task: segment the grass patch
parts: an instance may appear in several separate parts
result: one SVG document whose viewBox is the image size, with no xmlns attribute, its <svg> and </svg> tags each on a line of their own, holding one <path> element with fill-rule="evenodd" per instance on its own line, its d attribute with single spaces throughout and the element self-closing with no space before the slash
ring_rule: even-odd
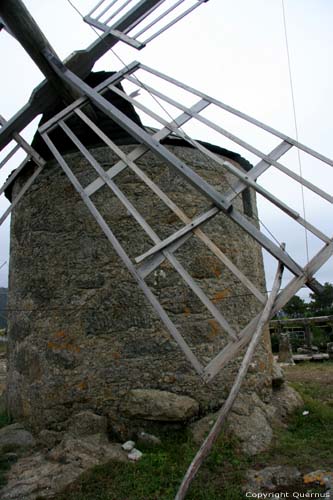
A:
<svg viewBox="0 0 333 500">
<path fill-rule="evenodd" d="M 5 447 L 0 451 L 0 488 L 4 486 L 6 483 L 6 476 L 5 478 L 6 473 L 10 468 L 12 464 L 12 461 L 5 456 L 6 453 L 12 451 L 12 450 Z M 10 424 L 11 423 L 11 419 L 10 418 L 6 413 L 2 413 L 1 415 L 0 413 L 0 428 L 5 427 L 5 426 Z"/>
<path fill-rule="evenodd" d="M 198 448 L 184 432 L 176 432 L 162 438 L 162 445 L 155 448 L 146 448 L 140 447 L 144 453 L 143 458 L 137 463 L 119 463 L 111 462 L 105 465 L 97 467 L 85 474 L 74 484 L 63 493 L 53 498 L 56 500 L 173 500 L 184 474 Z M 248 459 L 239 451 L 237 441 L 222 436 L 214 448 L 210 456 L 201 469 L 186 498 L 194 500 L 214 500 L 219 499 L 238 500 L 242 498 L 241 485 L 245 470 L 249 467 Z"/>
<path fill-rule="evenodd" d="M 258 456 L 257 460 L 268 465 L 290 465 L 297 466 L 301 471 L 306 472 L 320 469 L 333 470 L 333 413 L 332 386 L 328 381 L 333 375 L 333 363 L 322 364 L 304 363 L 288 369 L 287 374 L 292 386 L 300 393 L 304 401 L 304 408 L 298 411 L 290 418 L 288 428 L 276 430 L 274 445 L 269 452 Z M 303 415 L 305 409 L 309 414 Z"/>
</svg>

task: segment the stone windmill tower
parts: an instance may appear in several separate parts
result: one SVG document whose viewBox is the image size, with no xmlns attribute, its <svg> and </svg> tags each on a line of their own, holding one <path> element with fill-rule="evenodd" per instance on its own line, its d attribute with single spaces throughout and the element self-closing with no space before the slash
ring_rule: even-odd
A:
<svg viewBox="0 0 333 500">
<path fill-rule="evenodd" d="M 9 121 L 1 119 L 0 148 L 15 144 L 2 165 L 21 147 L 28 155 L 0 189 L 11 200 L 11 207 L 0 217 L 1 224 L 12 211 L 11 232 L 10 307 L 15 312 L 9 316 L 9 363 L 7 401 L 9 410 L 16 418 L 24 418 L 36 430 L 64 425 L 72 414 L 88 408 L 107 416 L 114 432 L 125 435 L 152 422 L 176 422 L 198 417 L 220 406 L 231 389 L 246 346 L 254 348 L 266 322 L 304 285 L 317 292 L 322 288 L 313 276 L 332 254 L 333 240 L 261 185 L 260 178 L 271 166 L 331 204 L 332 196 L 280 163 L 280 158 L 293 147 L 332 167 L 333 161 L 255 119 L 195 89 L 136 61 L 113 74 L 91 73 L 92 65 L 116 43 L 126 43 L 140 50 L 206 0 L 164 2 L 157 0 L 99 2 L 84 20 L 102 33 L 85 51 L 77 52 L 63 64 L 20 1 L 4 0 L 0 8 L 2 24 L 23 45 L 47 78 L 34 92 L 29 102 Z M 322 241 L 321 250 L 304 266 L 294 261 L 283 247 L 261 232 L 256 205 L 257 193 Z M 279 144 L 267 155 L 205 116 L 207 107 L 228 112 L 279 139 Z M 270 396 L 272 359 L 267 337 L 259 343 L 245 387 L 266 402 Z M 267 298 L 261 252 L 263 248 L 291 273 L 292 277 L 278 295 L 279 283 Z M 191 138 L 182 128 L 192 120 L 221 135 L 221 144 L 214 145 Z M 255 155 L 259 162 L 253 166 L 238 155 L 223 148 L 225 136 Z M 40 112 L 44 116 L 31 147 L 20 135 L 20 131 Z M 172 106 L 178 114 L 167 119 L 140 99 L 146 93 L 164 106 Z M 156 128 L 145 128 L 143 115 L 155 120 Z M 251 360 L 245 356 L 246 370 Z M 167 82 L 170 92 L 162 91 Z M 189 99 L 177 98 L 180 92 Z"/>
</svg>

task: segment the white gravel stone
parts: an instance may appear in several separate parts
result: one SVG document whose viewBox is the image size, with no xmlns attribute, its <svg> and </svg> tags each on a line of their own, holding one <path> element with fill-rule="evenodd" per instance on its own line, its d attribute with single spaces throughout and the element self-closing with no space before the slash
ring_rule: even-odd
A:
<svg viewBox="0 0 333 500">
<path fill-rule="evenodd" d="M 135 442 L 133 441 L 129 441 L 125 442 L 122 446 L 122 447 L 125 451 L 129 451 L 130 452 L 135 446 Z"/>
<path fill-rule="evenodd" d="M 138 449 L 134 448 L 133 448 L 131 452 L 128 454 L 128 458 L 133 461 L 137 461 L 141 459 L 143 455 Z"/>
</svg>

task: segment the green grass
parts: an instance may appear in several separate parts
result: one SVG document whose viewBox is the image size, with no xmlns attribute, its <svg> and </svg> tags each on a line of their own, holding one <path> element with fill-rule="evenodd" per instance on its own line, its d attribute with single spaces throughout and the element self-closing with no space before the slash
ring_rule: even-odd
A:
<svg viewBox="0 0 333 500">
<path fill-rule="evenodd" d="M 56 496 L 54 500 L 172 500 L 189 465 L 198 447 L 193 444 L 187 434 L 183 432 L 176 432 L 171 435 L 162 437 L 162 445 L 158 447 L 142 449 L 144 456 L 138 463 L 119 463 L 111 462 L 103 466 L 97 467 L 82 476 L 72 487 L 67 489 L 64 493 Z M 187 498 L 194 500 L 239 500 L 243 498 L 241 490 L 241 483 L 244 473 L 248 466 L 248 460 L 240 452 L 236 441 L 229 438 L 222 437 L 216 445 L 209 458 L 201 469 L 190 490 Z"/>
<path fill-rule="evenodd" d="M 332 390 L 329 382 L 333 375 L 333 363 L 321 364 L 304 364 L 288 369 L 287 377 L 301 394 L 305 403 L 304 408 L 296 411 L 289 421 L 288 427 L 276 429 L 274 443 L 270 450 L 251 459 L 242 453 L 236 440 L 222 435 L 214 447 L 210 455 L 201 468 L 187 495 L 187 500 L 243 500 L 244 496 L 241 489 L 246 470 L 250 468 L 261 468 L 272 465 L 292 465 L 297 467 L 304 473 L 318 469 L 333 469 L 333 419 Z M 141 448 L 145 455 L 138 463 L 119 463 L 113 462 L 97 467 L 81 476 L 72 486 L 54 498 L 54 500 L 172 500 L 189 465 L 199 447 L 193 444 L 188 434 L 179 431 L 162 437 L 162 445 L 155 448 Z M 305 492 L 308 488 L 300 482 L 293 488 Z M 310 411 L 308 415 L 302 415 L 304 410 Z"/>
<path fill-rule="evenodd" d="M 269 452 L 256 457 L 258 461 L 267 463 L 267 465 L 290 465 L 297 466 L 301 471 L 306 472 L 320 469 L 333 470 L 333 418 L 332 387 L 327 378 L 333 374 L 333 364 L 316 366 L 304 364 L 288 370 L 291 379 L 297 379 L 290 384 L 302 395 L 304 402 L 304 408 L 297 410 L 289 420 L 288 428 L 276 430 L 274 444 Z M 304 410 L 309 411 L 309 415 L 303 415 Z M 304 371 L 303 382 L 300 372 Z M 322 372 L 322 380 L 319 379 Z M 312 381 L 308 382 L 312 375 Z"/>
<path fill-rule="evenodd" d="M 6 480 L 5 475 L 11 466 L 12 463 L 4 454 L 12 450 L 6 448 L 1 451 L 0 452 L 0 487 L 4 486 L 6 484 Z M 11 420 L 7 414 L 0 414 L 0 428 L 10 424 Z"/>
</svg>

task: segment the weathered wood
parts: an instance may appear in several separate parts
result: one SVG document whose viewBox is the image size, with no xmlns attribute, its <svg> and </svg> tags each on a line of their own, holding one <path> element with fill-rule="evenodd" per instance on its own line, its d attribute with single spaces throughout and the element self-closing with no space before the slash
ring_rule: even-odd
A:
<svg viewBox="0 0 333 500">
<path fill-rule="evenodd" d="M 214 188 L 183 162 L 137 125 L 125 115 L 81 80 L 64 66 L 59 67 L 54 63 L 55 70 L 66 79 L 67 82 L 77 87 L 91 99 L 94 104 L 137 140 L 145 145 L 165 161 L 190 183 L 215 204 L 220 209 L 228 212 L 230 218 L 238 224 L 274 256 L 284 264 L 293 274 L 298 275 L 302 274 L 302 268 L 292 259 L 260 231 L 234 208 L 230 212 L 230 207 L 226 207 L 223 196 Z M 313 283 L 312 289 L 318 290 Z M 51 63 L 52 60 L 52 54 L 49 54 Z"/>
<path fill-rule="evenodd" d="M 105 143 L 113 151 L 121 158 L 121 162 L 119 162 L 106 172 L 110 178 L 114 177 L 128 165 L 148 187 L 185 223 L 189 224 L 190 220 L 187 216 L 149 177 L 132 161 L 142 156 L 146 150 L 142 145 L 127 155 L 119 148 L 80 110 L 76 110 L 76 114 L 89 126 L 95 131 L 95 132 Z M 255 286 L 205 234 L 201 229 L 194 229 L 193 232 L 217 257 L 256 297 L 260 302 L 265 303 L 265 297 Z M 151 261 L 145 270 L 140 268 L 141 277 L 145 277 L 163 262 L 166 257 L 162 254 L 156 260 L 154 265 Z M 105 183 L 101 177 L 85 188 L 85 192 L 90 196 L 100 187 Z M 201 101 L 194 106 L 197 109 L 205 106 L 205 101 Z M 180 247 L 187 239 L 181 238 L 181 245 L 173 245 L 174 250 Z M 158 133 L 160 137 L 168 132 L 164 129 Z M 181 115 L 184 122 L 187 116 Z M 171 254 L 173 250 L 169 248 Z M 181 122 L 179 117 L 178 122 Z"/>
<path fill-rule="evenodd" d="M 158 244 L 162 241 L 128 199 L 117 186 L 108 176 L 96 160 L 87 149 L 64 122 L 60 121 L 59 124 L 64 131 L 71 139 L 90 164 L 122 203 L 137 222 L 148 235 L 154 243 Z M 225 319 L 218 309 L 209 299 L 185 269 L 173 255 L 166 251 L 164 252 L 165 256 L 182 278 L 210 312 L 219 324 L 228 334 L 232 339 L 237 340 L 237 334 Z M 90 123 L 89 119 L 85 122 Z"/>
<path fill-rule="evenodd" d="M 61 80 L 56 73 L 43 54 L 45 49 L 52 53 L 55 58 L 59 59 L 55 51 L 21 0 L 2 0 L 0 4 L 0 13 L 5 23 L 9 28 L 17 40 L 22 46 L 33 60 L 57 92 L 66 103 L 70 102 L 77 98 L 79 94 L 77 90 L 70 88 L 67 83 Z"/>
<path fill-rule="evenodd" d="M 141 35 L 147 31 L 156 24 L 180 5 L 187 0 L 178 0 L 178 1 L 161 14 L 146 25 L 138 32 L 135 35 L 136 39 L 137 38 Z"/>
<path fill-rule="evenodd" d="M 56 72 L 63 77 L 65 81 L 81 91 L 88 96 L 95 105 L 140 143 L 144 144 L 166 162 L 170 167 L 174 169 L 200 192 L 209 199 L 222 210 L 226 210 L 223 197 L 219 192 L 188 166 L 144 130 L 135 123 L 108 101 L 64 66 L 59 67 L 53 57 L 52 53 L 49 53 L 49 59 Z"/>
<path fill-rule="evenodd" d="M 42 170 L 44 166 L 39 166 L 24 185 L 23 186 L 11 204 L 8 208 L 0 218 L 0 227 L 15 207 L 26 192 L 36 179 Z"/>
<path fill-rule="evenodd" d="M 16 144 L 3 159 L 0 163 L 0 169 L 9 161 L 20 148 L 21 147 L 17 144 Z"/>
<path fill-rule="evenodd" d="M 304 318 L 288 318 L 284 319 L 272 320 L 270 321 L 270 325 L 274 326 L 277 325 L 282 325 L 280 326 L 291 324 L 305 324 L 309 323 L 310 324 L 314 323 L 333 322 L 333 315 L 329 315 L 327 316 L 308 317 Z"/>
<path fill-rule="evenodd" d="M 191 116 L 239 145 L 265 161 L 266 168 L 263 170 L 253 169 L 245 176 L 247 177 L 247 183 L 256 180 L 271 164 L 287 175 L 317 194 L 331 203 L 333 203 L 333 196 L 318 187 L 286 167 L 269 155 L 266 155 L 238 137 L 197 113 L 192 113 Z M 152 87 L 146 84 L 143 84 L 131 77 L 126 77 L 127 80 L 156 96 L 168 103 L 181 110 L 186 110 L 185 106 Z M 214 103 L 214 99 L 210 99 L 210 104 Z M 246 179 L 243 178 L 243 182 L 246 182 Z M 135 104 L 139 107 L 139 103 Z M 289 147 L 293 147 L 291 143 Z"/>
<path fill-rule="evenodd" d="M 287 304 L 290 299 L 297 293 L 304 284 L 308 283 L 312 280 L 312 276 L 322 267 L 333 254 L 333 240 L 331 240 L 330 244 L 323 247 L 310 261 L 304 268 L 304 271 L 302 275 L 294 277 L 280 293 L 277 297 L 272 309 L 271 317 L 272 317 Z M 248 343 L 255 329 L 261 315 L 258 315 L 249 322 L 249 323 L 241 332 L 239 341 L 235 343 L 230 343 L 206 366 L 204 378 L 208 382 L 212 380 L 223 367 L 227 363 Z"/>
<path fill-rule="evenodd" d="M 246 353 L 244 357 L 233 385 L 225 402 L 219 412 L 216 421 L 207 437 L 197 453 L 186 473 L 174 500 L 183 500 L 189 487 L 205 458 L 207 457 L 218 437 L 229 413 L 239 393 L 242 384 L 246 375 L 254 353 L 258 345 L 264 328 L 270 317 L 272 308 L 281 284 L 283 270 L 283 266 L 279 263 L 272 290 L 258 322 L 256 330 L 251 340 Z"/>
<path fill-rule="evenodd" d="M 136 148 L 128 155 L 125 157 L 129 160 L 134 161 L 140 159 L 145 153 L 149 151 L 149 147 L 141 145 Z M 127 160 L 121 160 L 107 171 L 109 175 L 113 176 L 118 174 L 125 168 L 127 167 Z M 100 179 L 97 179 L 90 184 L 90 185 L 86 187 L 87 194 L 91 195 L 103 186 L 104 182 Z M 169 136 L 171 132 L 169 127 L 165 127 L 152 136 L 158 141 L 162 140 Z M 173 121 L 181 126 L 183 125 L 192 118 L 186 113 L 182 113 L 178 118 Z M 205 101 L 200 101 L 192 107 L 199 110 L 205 109 L 210 104 Z M 108 144 L 107 141 L 103 139 L 106 144 Z"/>
<path fill-rule="evenodd" d="M 20 164 L 11 174 L 8 178 L 0 188 L 0 196 L 8 187 L 20 173 L 30 159 L 29 157 L 26 157 Z"/>
<path fill-rule="evenodd" d="M 268 154 L 269 157 L 275 160 L 277 160 L 292 148 L 293 146 L 284 140 L 282 143 L 281 143 Z M 225 198 L 231 203 L 244 189 L 244 183 L 239 179 L 225 194 Z M 271 166 L 270 163 L 264 160 L 260 160 L 251 170 L 251 177 L 255 171 L 255 176 L 252 177 L 258 176 L 262 174 Z"/>
<path fill-rule="evenodd" d="M 0 132 L 0 150 L 7 145 L 10 141 L 14 132 L 19 132 L 25 128 L 37 115 L 44 112 L 47 107 L 55 103 L 59 98 L 56 91 L 52 87 L 48 81 L 44 80 L 33 92 L 28 102 L 8 121 L 6 125 Z M 97 60 L 102 56 L 120 40 L 107 32 L 97 39 L 85 49 L 74 52 L 66 61 L 66 66 L 76 74 L 83 78 L 89 74 Z M 121 19 L 115 23 L 114 28 L 126 33 L 129 30 L 154 6 L 161 0 L 141 0 L 126 17 Z"/>
<path fill-rule="evenodd" d="M 161 28 L 156 32 L 143 41 L 145 42 L 143 43 L 147 44 L 175 24 L 186 16 L 191 12 L 201 5 L 201 4 L 206 2 L 209 0 L 196 0 L 196 2 L 189 8 L 181 14 L 179 15 L 167 24 Z M 165 13 L 163 16 L 164 17 Z"/>
<path fill-rule="evenodd" d="M 167 248 L 176 241 L 181 238 L 188 233 L 192 232 L 196 228 L 211 220 L 219 211 L 214 207 L 192 220 L 186 225 L 168 237 L 161 241 L 143 254 L 135 258 L 135 262 L 139 263 L 147 258 L 152 256 L 164 249 Z"/>
<path fill-rule="evenodd" d="M 333 167 L 333 160 L 330 159 L 301 143 L 286 135 L 242 112 L 232 107 L 227 105 L 220 101 L 181 82 L 158 71 L 143 64 L 139 66 L 144 70 L 173 84 L 203 99 L 205 99 L 219 107 L 239 117 L 281 139 L 289 143 L 312 156 Z"/>
</svg>

